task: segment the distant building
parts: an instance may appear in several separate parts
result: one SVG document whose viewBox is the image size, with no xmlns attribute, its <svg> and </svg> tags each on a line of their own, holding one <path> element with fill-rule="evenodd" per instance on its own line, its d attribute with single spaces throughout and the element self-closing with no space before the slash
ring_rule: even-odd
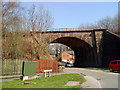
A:
<svg viewBox="0 0 120 90">
<path fill-rule="evenodd" d="M 61 60 L 62 58 L 62 62 L 74 63 L 75 60 L 74 53 L 73 51 L 65 51 L 62 53 Z"/>
</svg>

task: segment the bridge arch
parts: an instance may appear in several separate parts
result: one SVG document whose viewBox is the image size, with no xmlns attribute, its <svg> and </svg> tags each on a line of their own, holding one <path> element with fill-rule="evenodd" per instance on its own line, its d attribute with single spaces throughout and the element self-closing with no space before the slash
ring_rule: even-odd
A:
<svg viewBox="0 0 120 90">
<path fill-rule="evenodd" d="M 75 55 L 75 61 L 74 65 L 77 67 L 92 67 L 96 65 L 95 58 L 94 59 L 95 54 L 94 56 L 94 50 L 92 46 L 83 40 L 75 37 L 62 37 L 58 38 L 50 42 L 51 43 L 60 43 L 65 45 L 69 47 L 74 51 Z"/>
</svg>

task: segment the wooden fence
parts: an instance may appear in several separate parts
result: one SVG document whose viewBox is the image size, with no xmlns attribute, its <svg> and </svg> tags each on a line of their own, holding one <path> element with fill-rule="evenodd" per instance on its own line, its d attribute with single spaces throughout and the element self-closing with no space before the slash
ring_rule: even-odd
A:
<svg viewBox="0 0 120 90">
<path fill-rule="evenodd" d="M 38 61 L 37 72 L 38 73 L 43 73 L 44 70 L 52 69 L 52 72 L 58 72 L 58 61 L 56 60 L 28 60 L 31 61 Z"/>
<path fill-rule="evenodd" d="M 2 62 L 2 73 L 3 77 L 5 75 L 18 75 L 22 74 L 22 62 L 26 60 L 17 60 L 19 59 L 14 60 L 8 59 L 4 59 L 6 60 L 2 60 L 1 64 Z"/>
<path fill-rule="evenodd" d="M 27 61 L 25 60 L 17 60 L 19 59 L 14 60 L 8 59 L 3 60 L 1 61 L 3 62 L 0 62 L 1 64 L 2 63 L 2 74 L 3 76 L 12 75 L 22 75 L 22 65 L 23 61 Z M 43 70 L 52 69 L 53 72 L 58 72 L 58 61 L 56 60 L 28 60 L 31 61 L 38 61 L 37 72 L 38 73 L 43 73 Z"/>
</svg>

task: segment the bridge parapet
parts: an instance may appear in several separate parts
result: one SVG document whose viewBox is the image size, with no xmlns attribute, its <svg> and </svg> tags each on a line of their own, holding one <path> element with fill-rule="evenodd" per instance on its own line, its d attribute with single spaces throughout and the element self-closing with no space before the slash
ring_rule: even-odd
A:
<svg viewBox="0 0 120 90">
<path fill-rule="evenodd" d="M 106 31 L 106 29 L 83 29 L 85 30 L 81 29 L 83 30 L 77 29 L 72 28 L 75 30 L 68 29 L 70 30 L 67 29 L 66 31 L 59 30 L 61 31 L 47 31 L 41 32 L 42 35 L 43 33 L 48 40 L 49 38 L 48 43 L 49 43 L 58 38 L 65 37 L 75 37 L 80 39 L 83 40 L 88 43 L 93 47 L 92 38 L 92 34 L 91 36 L 93 30 L 95 33 L 96 44 L 97 48 L 99 48 L 100 40 L 101 40 L 103 31 Z"/>
</svg>

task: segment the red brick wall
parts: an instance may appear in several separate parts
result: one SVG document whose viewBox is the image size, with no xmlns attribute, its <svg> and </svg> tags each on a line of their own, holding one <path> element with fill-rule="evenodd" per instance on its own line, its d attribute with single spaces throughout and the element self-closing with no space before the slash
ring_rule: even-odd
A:
<svg viewBox="0 0 120 90">
<path fill-rule="evenodd" d="M 30 61 L 38 61 L 37 72 L 38 73 L 43 73 L 44 70 L 47 70 L 52 69 L 52 72 L 58 72 L 58 61 L 56 60 L 27 60 Z"/>
</svg>

